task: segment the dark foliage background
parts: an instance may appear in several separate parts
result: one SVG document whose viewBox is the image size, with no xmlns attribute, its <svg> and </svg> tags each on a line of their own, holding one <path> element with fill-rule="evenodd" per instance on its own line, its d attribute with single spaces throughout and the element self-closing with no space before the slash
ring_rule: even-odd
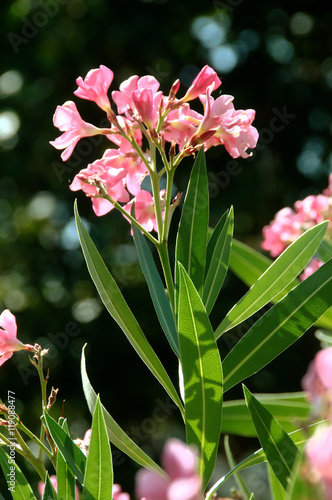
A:
<svg viewBox="0 0 332 500">
<path fill-rule="evenodd" d="M 0 185 L 0 309 L 9 308 L 17 317 L 19 339 L 31 343 L 38 342 L 49 349 L 50 384 L 60 388 L 54 415 L 68 415 L 72 436 L 82 437 L 91 422 L 80 383 L 79 360 L 83 343 L 88 342 L 87 355 L 88 371 L 93 384 L 114 418 L 156 459 L 168 434 L 183 437 L 180 419 L 175 411 L 167 408 L 165 421 L 156 423 L 152 412 L 166 400 L 162 390 L 138 358 L 114 322 L 103 309 L 85 267 L 77 240 L 73 218 L 74 194 L 67 188 L 76 172 L 101 155 L 107 143 L 82 140 L 72 158 L 64 166 L 59 153 L 48 144 L 59 134 L 52 124 L 52 116 L 57 105 L 73 99 L 85 120 L 97 124 L 103 117 L 96 105 L 73 97 L 76 78 L 103 63 L 115 72 L 112 90 L 132 74 L 152 74 L 158 78 L 165 94 L 177 77 L 181 79 L 183 93 L 201 67 L 208 63 L 218 71 L 223 81 L 222 92 L 234 95 L 236 108 L 254 108 L 257 112 L 255 123 L 261 137 L 254 157 L 234 161 L 220 148 L 207 152 L 211 198 L 211 226 L 231 203 L 235 207 L 237 237 L 259 249 L 262 229 L 282 207 L 326 187 L 328 174 L 332 169 L 331 128 L 332 96 L 332 13 L 328 2 L 270 0 L 251 2 L 243 0 L 184 1 L 172 0 L 128 0 L 121 2 L 102 0 L 17 0 L 1 2 L 0 141 L 1 154 Z M 176 382 L 177 366 L 157 324 L 135 255 L 127 223 L 116 212 L 99 219 L 92 213 L 90 201 L 78 192 L 79 210 L 88 225 L 90 232 L 145 332 Z M 300 380 L 318 344 L 310 332 L 294 347 L 248 383 L 251 390 L 271 392 L 300 390 Z M 40 413 L 38 383 L 25 353 L 18 353 L 0 369 L 0 396 L 5 403 L 8 389 L 15 392 L 17 411 L 26 423 L 36 430 Z M 246 290 L 242 284 L 230 275 L 212 317 L 216 325 L 222 315 Z M 116 455 L 115 480 L 132 492 L 134 464 Z M 176 177 L 177 189 L 184 190 L 192 163 L 187 160 Z M 252 444 L 234 439 L 234 453 Z"/>
</svg>

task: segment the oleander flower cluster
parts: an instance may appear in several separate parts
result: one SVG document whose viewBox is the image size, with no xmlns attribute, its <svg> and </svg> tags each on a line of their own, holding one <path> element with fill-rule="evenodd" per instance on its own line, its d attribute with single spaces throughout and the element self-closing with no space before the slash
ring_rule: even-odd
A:
<svg viewBox="0 0 332 500">
<path fill-rule="evenodd" d="M 272 222 L 263 228 L 263 241 L 260 247 L 269 252 L 272 257 L 277 257 L 293 242 L 307 230 L 326 220 L 330 221 L 325 238 L 331 242 L 332 216 L 332 204 L 331 200 L 332 190 L 332 174 L 329 175 L 329 185 L 321 194 L 308 196 L 302 200 L 295 201 L 294 208 L 286 207 L 277 212 Z M 306 278 L 318 269 L 324 262 L 315 256 L 310 262 L 300 277 L 302 280 Z"/>
<path fill-rule="evenodd" d="M 318 427 L 316 431 L 306 444 L 305 450 L 308 461 L 314 473 L 314 477 L 324 485 L 325 493 L 327 499 L 332 499 L 332 394 L 332 347 L 328 347 L 318 352 L 308 368 L 307 372 L 302 380 L 302 384 L 303 388 L 307 393 L 312 406 L 314 417 L 326 420 L 326 422 Z"/>
<path fill-rule="evenodd" d="M 220 87 L 221 82 L 216 72 L 207 65 L 202 69 L 187 90 L 182 98 L 177 97 L 180 87 L 180 80 L 175 81 L 167 96 L 159 89 L 160 84 L 154 76 L 147 75 L 140 78 L 136 75 L 121 83 L 118 90 L 113 90 L 111 94 L 113 103 L 112 108 L 108 93 L 114 76 L 112 71 L 102 64 L 99 68 L 90 70 L 85 78 L 79 77 L 76 81 L 78 87 L 74 92 L 75 96 L 95 102 L 107 115 L 107 127 L 97 127 L 83 120 L 74 102 L 70 100 L 57 108 L 54 115 L 54 125 L 63 133 L 51 143 L 56 149 L 63 150 L 61 157 L 63 161 L 68 160 L 80 139 L 100 134 L 104 135 L 109 144 L 102 157 L 89 164 L 75 176 L 70 186 L 73 191 L 82 190 L 92 201 L 93 210 L 99 217 L 109 212 L 116 206 L 124 216 L 131 213 L 134 203 L 136 220 L 148 231 L 158 230 L 154 207 L 156 203 L 163 209 L 165 202 L 165 192 L 156 186 L 165 172 L 176 168 L 184 157 L 194 154 L 202 147 L 206 150 L 214 146 L 222 145 L 233 158 L 250 156 L 249 150 L 255 147 L 258 139 L 258 132 L 252 125 L 255 115 L 254 109 L 235 110 L 232 95 L 220 95 L 214 99 L 211 94 Z M 151 176 L 152 191 L 142 187 L 143 180 Z M 190 106 L 194 99 L 199 99 L 202 110 L 198 112 Z M 157 163 L 156 154 L 160 157 Z"/>
</svg>

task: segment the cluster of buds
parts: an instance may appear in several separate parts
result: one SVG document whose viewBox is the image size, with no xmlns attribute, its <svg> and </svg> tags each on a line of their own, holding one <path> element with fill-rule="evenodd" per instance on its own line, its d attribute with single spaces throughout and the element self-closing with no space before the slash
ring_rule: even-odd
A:
<svg viewBox="0 0 332 500">
<path fill-rule="evenodd" d="M 330 235 L 332 219 L 332 207 L 331 203 L 332 187 L 332 173 L 329 177 L 329 185 L 321 194 L 308 196 L 302 200 L 296 201 L 294 205 L 294 209 L 286 207 L 277 212 L 272 222 L 263 228 L 263 241 L 261 245 L 263 249 L 269 252 L 272 257 L 277 257 L 293 242 L 307 230 L 326 220 L 331 221 L 327 231 L 326 238 L 331 241 Z M 303 280 L 318 269 L 323 263 L 319 258 L 314 257 L 304 271 L 300 278 Z"/>
<path fill-rule="evenodd" d="M 121 83 L 119 90 L 112 91 L 112 99 L 117 109 L 117 113 L 112 109 L 108 94 L 113 78 L 113 72 L 104 65 L 89 71 L 83 80 L 80 76 L 76 81 L 78 87 L 74 94 L 83 99 L 93 101 L 106 113 L 109 127 L 98 128 L 82 119 L 73 101 L 68 101 L 62 106 L 57 107 L 54 117 L 54 124 L 63 134 L 50 143 L 56 148 L 62 150 L 61 158 L 65 161 L 70 157 L 77 143 L 81 138 L 102 134 L 112 143 L 111 147 L 106 149 L 101 159 L 96 160 L 76 175 L 69 188 L 74 191 L 81 190 L 92 199 L 93 211 L 100 217 L 121 204 L 123 215 L 129 213 L 134 202 L 136 220 L 148 231 L 157 230 L 154 207 L 156 202 L 155 197 L 160 195 L 153 190 L 153 194 L 141 188 L 142 180 L 148 176 L 159 175 L 159 180 L 163 173 L 176 168 L 184 157 L 194 154 L 202 147 L 206 150 L 213 146 L 223 145 L 232 157 L 247 157 L 251 154 L 247 150 L 255 147 L 258 139 L 258 132 L 252 125 L 255 114 L 254 110 L 235 110 L 233 103 L 233 97 L 229 95 L 221 95 L 215 99 L 211 96 L 212 92 L 220 87 L 221 82 L 215 71 L 207 65 L 200 71 L 182 98 L 176 97 L 180 87 L 179 79 L 172 86 L 168 96 L 158 89 L 160 85 L 155 77 L 147 75 L 140 78 L 136 75 Z M 202 114 L 190 108 L 190 102 L 197 98 L 201 101 Z M 156 151 L 158 151 L 163 165 L 157 173 Z"/>
</svg>

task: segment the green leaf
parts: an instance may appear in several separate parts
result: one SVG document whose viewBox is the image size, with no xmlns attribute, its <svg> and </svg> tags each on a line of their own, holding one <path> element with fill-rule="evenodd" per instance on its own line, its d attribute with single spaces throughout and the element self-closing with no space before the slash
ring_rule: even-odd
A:
<svg viewBox="0 0 332 500">
<path fill-rule="evenodd" d="M 257 394 L 255 396 L 271 413 L 280 423 L 287 433 L 294 431 L 301 424 L 305 425 L 308 420 L 310 412 L 310 405 L 304 393 L 282 393 L 280 394 Z M 248 437 L 255 437 L 257 434 L 251 418 L 246 404 L 244 400 L 237 400 L 233 401 L 224 401 L 223 405 L 222 424 L 222 433 L 238 435 Z"/>
<path fill-rule="evenodd" d="M 214 233 L 213 233 L 209 241 L 210 246 L 214 243 L 214 248 L 204 282 L 202 298 L 207 312 L 209 315 L 213 307 L 218 296 L 228 270 L 232 240 L 234 221 L 233 208 L 231 207 L 221 231 L 215 242 Z M 219 230 L 218 224 L 216 229 Z M 209 253 L 211 251 L 209 247 Z"/>
<path fill-rule="evenodd" d="M 146 279 L 147 283 L 154 306 L 162 328 L 172 348 L 177 356 L 179 357 L 179 345 L 177 331 L 171 306 L 168 298 L 166 294 L 164 286 L 157 269 L 150 249 L 143 235 L 133 223 L 132 227 L 134 238 L 142 270 Z"/>
<path fill-rule="evenodd" d="M 271 493 L 271 498 L 275 500 L 287 500 L 288 498 L 287 494 L 284 489 L 283 487 L 277 478 L 270 465 L 268 463 L 268 476 Z"/>
<path fill-rule="evenodd" d="M 332 258 L 332 246 L 325 240 L 324 239 L 321 243 L 320 247 L 318 249 L 318 257 L 325 262 L 331 258 Z"/>
<path fill-rule="evenodd" d="M 7 482 L 8 487 L 10 490 L 13 500 L 36 500 L 35 496 L 30 485 L 15 461 L 13 461 L 9 455 L 0 446 L 0 465 Z M 14 484 L 11 483 L 10 475 L 13 475 L 14 479 Z M 15 469 L 11 469 L 12 466 Z"/>
<path fill-rule="evenodd" d="M 133 460 L 142 466 L 150 470 L 155 472 L 161 476 L 166 477 L 165 472 L 142 450 L 129 437 L 114 420 L 101 403 L 109 440 L 118 448 L 126 454 Z M 90 413 L 93 415 L 95 408 L 97 399 L 97 395 L 91 384 L 87 374 L 85 357 L 84 353 L 85 345 L 82 350 L 81 363 L 81 374 L 84 393 Z"/>
<path fill-rule="evenodd" d="M 79 447 L 75 444 L 65 430 L 51 417 L 46 412 L 42 418 L 44 421 L 51 436 L 54 442 L 66 463 L 81 484 L 83 484 L 86 461 L 86 457 Z"/>
<path fill-rule="evenodd" d="M 208 491 L 205 496 L 205 500 L 212 500 L 214 494 L 222 484 L 223 484 L 236 472 L 252 466 L 257 465 L 266 461 L 267 460 L 264 452 L 262 448 L 261 448 L 238 464 L 238 465 L 217 481 Z M 307 441 L 309 435 L 317 429 L 324 421 L 321 421 L 314 424 L 307 426 L 303 429 L 299 429 L 289 434 L 289 436 L 295 444 L 299 449 L 301 451 Z"/>
<path fill-rule="evenodd" d="M 230 262 L 230 268 L 238 278 L 242 280 L 246 284 L 251 287 L 270 266 L 273 262 L 272 260 L 245 244 L 240 242 L 233 238 Z M 318 326 L 332 329 L 332 308 L 330 308 L 314 323 Z M 299 280 L 295 279 L 276 296 L 272 300 L 273 304 L 277 302 L 283 297 L 292 289 L 299 284 Z"/>
<path fill-rule="evenodd" d="M 208 241 L 206 253 L 205 275 L 205 279 L 209 268 L 217 242 L 224 227 L 226 220 L 229 215 L 229 210 L 225 210 L 227 211 L 222 215 L 217 224 L 214 228 L 208 227 Z"/>
<path fill-rule="evenodd" d="M 84 479 L 83 496 L 83 500 L 112 500 L 113 478 L 113 471 L 111 450 L 100 400 L 98 395 L 93 416 L 90 441 Z"/>
<path fill-rule="evenodd" d="M 51 483 L 48 472 L 46 472 L 45 485 L 43 493 L 42 500 L 56 500 L 57 498 L 57 496 L 54 490 L 53 484 Z"/>
<path fill-rule="evenodd" d="M 225 391 L 261 369 L 302 336 L 332 304 L 332 259 L 292 290 L 257 321 L 233 348 L 223 361 L 224 387 Z"/>
<path fill-rule="evenodd" d="M 215 331 L 216 339 L 226 331 L 248 318 L 268 303 L 286 287 L 292 282 L 294 286 L 294 280 L 308 263 L 315 253 L 324 236 L 327 226 L 327 222 L 322 222 L 307 231 L 293 242 L 270 266 L 258 279 L 244 296 L 230 311 Z"/>
<path fill-rule="evenodd" d="M 246 402 L 256 429 L 259 440 L 266 457 L 278 480 L 286 492 L 289 482 L 292 477 L 292 471 L 298 456 L 299 451 L 297 447 L 275 418 L 271 414 L 253 395 L 244 385 L 243 388 Z"/>
<path fill-rule="evenodd" d="M 118 324 L 135 350 L 179 408 L 183 415 L 183 409 L 182 402 L 162 364 L 146 338 L 132 312 L 128 306 L 121 292 L 106 266 L 81 220 L 78 211 L 76 201 L 75 204 L 75 217 L 79 236 L 83 252 L 90 275 L 107 310 Z"/>
<path fill-rule="evenodd" d="M 209 210 L 209 204 L 208 181 L 203 146 L 198 153 L 191 174 L 179 224 L 176 246 L 176 260 L 181 263 L 190 277 L 199 293 L 201 294 L 203 285 L 208 228 Z M 175 270 L 176 285 L 178 283 L 177 268 Z"/>
<path fill-rule="evenodd" d="M 71 470 L 68 466 L 61 453 L 57 453 L 56 458 L 57 491 L 59 499 L 64 498 L 70 500 L 75 500 L 75 477 Z M 60 418 L 58 423 L 62 428 L 69 436 L 69 433 L 66 419 Z"/>
<path fill-rule="evenodd" d="M 185 399 L 185 419 L 187 440 L 188 444 L 196 444 L 200 457 L 200 474 L 205 487 L 209 480 L 214 468 L 221 430 L 222 394 L 222 373 L 220 357 L 210 322 L 201 299 L 191 280 L 183 266 L 179 263 L 179 272 L 180 280 L 179 297 L 178 326 L 182 369 L 184 381 Z"/>
</svg>

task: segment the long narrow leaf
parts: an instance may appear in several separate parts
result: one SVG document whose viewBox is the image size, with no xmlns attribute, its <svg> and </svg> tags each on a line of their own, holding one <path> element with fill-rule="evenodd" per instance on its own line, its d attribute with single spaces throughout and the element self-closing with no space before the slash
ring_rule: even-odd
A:
<svg viewBox="0 0 332 500">
<path fill-rule="evenodd" d="M 234 274 L 240 278 L 245 284 L 251 287 L 271 265 L 273 261 L 247 245 L 233 238 L 230 260 L 230 268 Z M 325 328 L 332 329 L 332 308 L 329 308 L 315 323 L 315 325 Z M 295 279 L 279 293 L 279 294 L 272 298 L 273 303 L 277 302 L 296 286 L 299 284 L 299 280 Z"/>
<path fill-rule="evenodd" d="M 45 422 L 49 433 L 56 446 L 71 470 L 81 484 L 83 484 L 86 461 L 86 457 L 80 449 L 72 440 L 64 429 L 51 417 L 46 412 L 42 418 Z"/>
<path fill-rule="evenodd" d="M 217 240 L 215 243 L 214 249 L 204 283 L 202 299 L 208 313 L 209 315 L 218 296 L 228 270 L 232 239 L 234 222 L 233 209 L 232 206 Z M 210 237 L 214 240 L 213 235 Z"/>
<path fill-rule="evenodd" d="M 178 263 L 180 280 L 179 298 L 178 325 L 182 368 L 184 381 L 185 399 L 185 415 L 187 442 L 197 446 L 200 457 L 200 474 L 205 487 L 211 476 L 215 463 L 221 429 L 222 395 L 222 373 L 220 357 L 210 322 L 201 299 L 190 278 L 182 265 Z"/>
<path fill-rule="evenodd" d="M 164 471 L 133 441 L 129 437 L 115 421 L 107 411 L 103 405 L 100 406 L 102 408 L 106 426 L 109 439 L 113 444 L 140 465 L 157 473 L 163 477 L 165 477 Z M 97 399 L 97 395 L 92 386 L 88 377 L 86 369 L 86 364 L 84 352 L 85 345 L 82 350 L 81 363 L 81 373 L 83 388 L 88 407 L 93 416 Z"/>
<path fill-rule="evenodd" d="M 134 238 L 142 270 L 146 279 L 155 310 L 160 322 L 162 328 L 172 348 L 179 358 L 179 345 L 177 332 L 172 309 L 163 284 L 153 258 L 152 254 L 146 241 L 143 235 L 133 223 L 132 227 Z"/>
<path fill-rule="evenodd" d="M 323 238 L 327 227 L 327 220 L 307 231 L 292 243 L 271 265 L 259 278 L 253 285 L 243 298 L 233 307 L 215 331 L 216 338 L 231 328 L 248 318 L 268 303 L 296 278 L 308 263 L 315 253 Z"/>
<path fill-rule="evenodd" d="M 288 433 L 293 431 L 301 424 L 305 425 L 308 420 L 311 406 L 304 393 L 283 393 L 279 394 L 257 394 L 255 396 L 271 413 L 279 422 Z M 244 400 L 236 400 L 234 401 L 225 401 L 223 405 L 222 426 L 222 433 L 231 434 L 249 437 L 253 437 L 257 435 L 256 430 L 253 424 L 246 404 Z"/>
<path fill-rule="evenodd" d="M 147 340 L 132 312 L 126 302 L 121 292 L 106 266 L 81 220 L 78 211 L 76 201 L 75 204 L 75 217 L 79 236 L 83 252 L 90 275 L 105 306 L 108 311 L 121 328 L 127 338 L 138 354 L 177 405 L 183 415 L 183 408 L 180 398 L 171 381 L 165 369 L 156 354 Z"/>
<path fill-rule="evenodd" d="M 12 496 L 13 500 L 36 500 L 35 496 L 30 485 L 15 461 L 12 461 L 8 454 L 0 446 L 0 465 L 7 482 L 9 490 Z M 11 481 L 11 476 L 13 476 L 15 480 Z M 14 466 L 14 470 L 9 468 Z"/>
<path fill-rule="evenodd" d="M 75 477 L 71 470 L 68 466 L 66 462 L 61 453 L 57 453 L 56 460 L 57 490 L 59 498 L 64 498 L 70 500 L 75 500 Z M 61 418 L 58 423 L 65 431 L 69 436 L 69 433 L 66 419 Z"/>
<path fill-rule="evenodd" d="M 83 500 L 112 500 L 113 478 L 112 456 L 105 423 L 99 397 L 98 395 L 93 416 L 90 441 L 84 479 L 83 496 Z"/>
<path fill-rule="evenodd" d="M 236 384 L 258 371 L 275 358 L 303 335 L 332 304 L 332 260 L 330 260 L 291 291 L 257 321 L 233 348 L 223 361 L 224 383 L 225 390 L 229 389 Z"/>
<path fill-rule="evenodd" d="M 244 396 L 259 438 L 260 443 L 264 451 L 266 457 L 278 480 L 286 491 L 289 483 L 292 477 L 292 471 L 298 456 L 299 451 L 297 447 L 275 418 L 271 414 L 253 395 L 245 386 L 243 386 Z"/>
<path fill-rule="evenodd" d="M 216 245 L 221 233 L 222 232 L 226 221 L 229 215 L 229 210 L 226 211 L 221 217 L 216 225 L 213 229 L 209 227 L 208 230 L 208 235 L 209 239 L 208 240 L 206 254 L 205 277 L 206 279 L 207 272 L 209 268 Z"/>
<path fill-rule="evenodd" d="M 234 475 L 234 479 L 238 486 L 238 487 L 242 494 L 242 496 L 244 500 L 248 500 L 249 499 L 250 493 L 247 486 L 240 473 L 235 471 Z M 229 441 L 229 437 L 227 434 L 224 439 L 224 444 L 225 454 L 229 465 L 231 469 L 235 468 L 236 464 L 230 447 Z"/>
<path fill-rule="evenodd" d="M 182 264 L 190 277 L 199 293 L 201 294 L 203 285 L 206 251 L 207 236 L 208 232 L 209 205 L 208 182 L 205 157 L 202 147 L 196 158 L 190 178 L 181 216 L 177 238 L 176 247 L 176 260 Z M 176 284 L 178 284 L 177 268 L 175 269 Z"/>
</svg>

